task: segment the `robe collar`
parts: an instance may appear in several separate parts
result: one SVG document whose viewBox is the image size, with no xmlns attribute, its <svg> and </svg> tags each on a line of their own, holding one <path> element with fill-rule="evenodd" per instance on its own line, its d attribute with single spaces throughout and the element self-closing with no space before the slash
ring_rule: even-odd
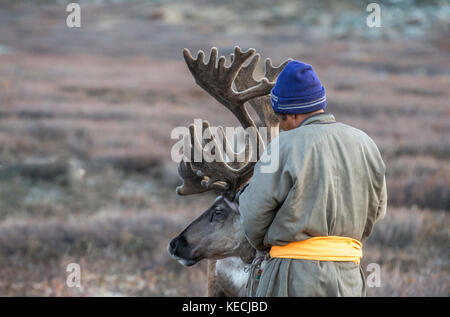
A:
<svg viewBox="0 0 450 317">
<path fill-rule="evenodd" d="M 330 113 L 326 112 L 321 112 L 323 113 L 318 113 L 310 116 L 308 117 L 300 123 L 299 127 L 311 124 L 322 124 L 335 123 L 336 121 L 334 115 Z"/>
</svg>

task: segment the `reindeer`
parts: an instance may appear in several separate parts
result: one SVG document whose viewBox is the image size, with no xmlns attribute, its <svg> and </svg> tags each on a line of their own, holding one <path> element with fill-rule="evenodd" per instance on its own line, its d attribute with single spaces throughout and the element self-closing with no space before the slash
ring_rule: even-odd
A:
<svg viewBox="0 0 450 317">
<path fill-rule="evenodd" d="M 218 49 L 212 47 L 208 63 L 204 63 L 204 51 L 199 51 L 195 60 L 188 49 L 183 50 L 185 61 L 197 84 L 233 113 L 244 129 L 251 128 L 256 132 L 257 143 L 254 150 L 247 138 L 243 151 L 236 153 L 226 138 L 222 128 L 218 129 L 218 135 L 211 132 L 209 122 L 203 121 L 202 132 L 210 136 L 214 149 L 211 153 L 220 158 L 216 161 L 206 160 L 197 163 L 184 159 L 179 163 L 178 172 L 184 183 L 176 189 L 177 195 L 189 195 L 214 190 L 220 193 L 211 206 L 168 244 L 168 251 L 171 256 L 185 266 L 191 266 L 203 259 L 208 259 L 208 296 L 239 296 L 252 295 L 258 272 L 264 265 L 267 253 L 255 250 L 247 240 L 241 227 L 238 204 L 235 195 L 249 180 L 253 173 L 253 167 L 264 151 L 266 145 L 257 129 L 257 126 L 245 107 L 246 102 L 254 109 L 260 120 L 259 126 L 266 127 L 270 132 L 267 137 L 267 145 L 278 133 L 278 121 L 270 105 L 269 94 L 279 73 L 290 60 L 286 60 L 278 67 L 273 67 L 270 59 L 266 59 L 264 77 L 259 80 L 254 79 L 253 74 L 261 56 L 252 49 L 243 52 L 237 46 L 230 57 L 232 65 L 225 67 L 226 58 L 222 55 L 217 62 Z M 189 127 L 189 135 L 185 136 L 184 144 L 190 151 L 192 159 L 194 151 L 202 151 L 203 157 L 210 155 L 204 150 L 205 140 L 200 142 L 195 129 L 192 123 Z M 237 158 L 244 154 L 244 162 L 238 162 Z M 222 148 L 226 148 L 226 158 L 223 153 Z M 250 62 L 244 65 L 250 58 Z"/>
</svg>

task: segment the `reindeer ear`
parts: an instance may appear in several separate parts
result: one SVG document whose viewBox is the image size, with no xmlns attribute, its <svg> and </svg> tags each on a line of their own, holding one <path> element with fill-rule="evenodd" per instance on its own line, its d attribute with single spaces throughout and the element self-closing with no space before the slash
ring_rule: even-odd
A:
<svg viewBox="0 0 450 317">
<path fill-rule="evenodd" d="M 236 202 L 231 200 L 225 196 L 224 195 L 224 200 L 226 203 L 230 208 L 238 213 L 239 213 L 239 206 Z"/>
</svg>

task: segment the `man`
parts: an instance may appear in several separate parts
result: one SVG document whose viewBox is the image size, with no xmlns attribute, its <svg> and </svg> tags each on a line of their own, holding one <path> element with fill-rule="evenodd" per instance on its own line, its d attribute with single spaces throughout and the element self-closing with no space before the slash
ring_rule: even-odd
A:
<svg viewBox="0 0 450 317">
<path fill-rule="evenodd" d="M 262 272 L 256 296 L 365 296 L 365 278 L 359 262 L 362 255 L 361 242 L 369 236 L 376 221 L 385 216 L 387 199 L 385 177 L 385 165 L 377 147 L 370 137 L 362 131 L 336 121 L 333 115 L 324 111 L 326 104 L 325 90 L 311 66 L 297 61 L 290 61 L 280 74 L 271 93 L 271 105 L 279 119 L 281 131 L 277 141 L 279 145 L 279 169 L 272 173 L 260 173 L 260 161 L 256 164 L 253 176 L 245 188 L 238 194 L 243 229 L 250 243 L 259 250 L 270 250 L 271 257 Z M 273 151 L 274 140 L 265 151 Z"/>
</svg>

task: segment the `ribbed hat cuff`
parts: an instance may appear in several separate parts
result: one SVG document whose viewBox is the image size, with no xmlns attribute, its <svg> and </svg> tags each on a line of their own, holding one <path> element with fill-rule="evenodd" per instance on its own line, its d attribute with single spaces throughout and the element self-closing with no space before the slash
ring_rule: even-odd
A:
<svg viewBox="0 0 450 317">
<path fill-rule="evenodd" d="M 323 101 L 314 105 L 306 106 L 308 107 L 298 108 L 291 107 L 281 108 L 277 107 L 272 102 L 272 107 L 274 111 L 274 112 L 282 114 L 301 114 L 308 113 L 322 109 L 325 109 L 327 105 L 326 100 L 325 98 Z"/>
<path fill-rule="evenodd" d="M 323 90 L 313 95 L 302 97 L 282 98 L 275 95 L 272 90 L 270 97 L 271 97 L 271 104 L 274 111 L 278 113 L 289 113 L 293 114 L 298 113 L 306 113 L 326 108 L 326 101 L 325 88 Z"/>
</svg>

